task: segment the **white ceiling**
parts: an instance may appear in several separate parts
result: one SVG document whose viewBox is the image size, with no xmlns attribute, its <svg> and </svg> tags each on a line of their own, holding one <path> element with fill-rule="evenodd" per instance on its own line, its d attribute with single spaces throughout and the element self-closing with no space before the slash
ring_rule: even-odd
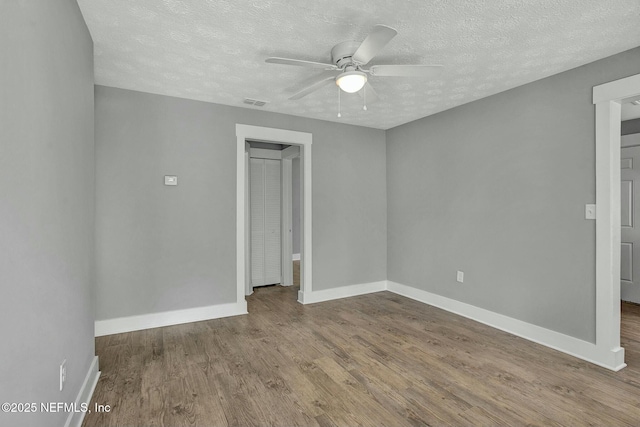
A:
<svg viewBox="0 0 640 427">
<path fill-rule="evenodd" d="M 316 0 L 312 1 L 270 0 L 78 0 L 95 44 L 95 80 L 97 84 L 384 129 L 392 127 L 603 58 L 640 45 L 640 0 L 435 0 Z M 281 56 L 329 63 L 331 47 L 345 40 L 363 40 L 375 23 L 395 27 L 400 32 L 370 64 L 444 64 L 444 70 L 439 79 L 370 77 L 370 81 L 381 98 L 364 112 L 358 94 L 342 94 L 342 118 L 337 117 L 337 87 L 331 84 L 297 101 L 289 101 L 285 89 L 320 72 L 316 70 L 263 63 L 267 56 Z M 265 107 L 246 106 L 242 101 L 246 97 L 269 101 Z"/>
</svg>

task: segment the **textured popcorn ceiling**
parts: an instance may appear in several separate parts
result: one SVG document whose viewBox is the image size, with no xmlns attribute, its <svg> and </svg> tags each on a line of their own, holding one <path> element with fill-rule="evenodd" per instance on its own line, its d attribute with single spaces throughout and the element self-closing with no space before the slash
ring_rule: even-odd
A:
<svg viewBox="0 0 640 427">
<path fill-rule="evenodd" d="M 316 0 L 312 1 L 252 0 L 78 0 L 95 44 L 95 79 L 97 84 L 365 126 L 386 129 L 609 56 L 640 45 L 640 0 L 404 0 Z M 337 87 L 331 84 L 298 101 L 289 101 L 287 88 L 320 71 L 263 63 L 267 56 L 281 56 L 329 63 L 331 48 L 340 41 L 364 39 L 372 27 L 378 23 L 395 27 L 399 33 L 371 64 L 443 64 L 445 69 L 438 80 L 372 77 L 370 81 L 381 98 L 364 112 L 358 94 L 342 94 L 342 118 L 337 118 Z M 265 107 L 259 108 L 241 103 L 245 97 L 269 101 Z"/>
</svg>

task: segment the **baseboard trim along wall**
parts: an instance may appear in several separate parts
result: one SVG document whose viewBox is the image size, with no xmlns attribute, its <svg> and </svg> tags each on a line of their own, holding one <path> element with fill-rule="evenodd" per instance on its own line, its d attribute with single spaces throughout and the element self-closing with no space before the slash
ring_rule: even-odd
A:
<svg viewBox="0 0 640 427">
<path fill-rule="evenodd" d="M 326 301 L 373 293 L 386 290 L 387 286 L 387 281 L 380 281 L 378 282 L 373 282 L 328 289 L 324 290 L 308 292 L 299 292 L 299 297 L 298 301 L 303 304 L 311 304 Z"/>
<path fill-rule="evenodd" d="M 500 314 L 452 299 L 408 286 L 389 281 L 387 281 L 387 290 L 397 294 L 450 312 L 474 320 L 492 327 L 584 360 L 611 370 L 617 371 L 627 366 L 623 361 L 624 349 L 620 348 L 612 350 L 602 349 L 592 343 Z"/>
<path fill-rule="evenodd" d="M 247 314 L 246 301 L 239 303 L 232 303 L 193 308 L 140 315 L 118 318 L 102 320 L 95 321 L 95 336 L 101 336 L 134 331 L 181 324 L 214 319 L 233 316 Z"/>
<path fill-rule="evenodd" d="M 99 366 L 99 360 L 97 355 L 93 359 L 81 388 L 75 401 L 75 408 L 81 408 L 83 404 L 89 405 L 91 399 L 100 375 Z M 71 410 L 64 427 L 80 427 L 84 419 L 86 413 L 81 411 L 76 412 Z"/>
<path fill-rule="evenodd" d="M 303 304 L 311 304 L 383 291 L 388 291 L 451 312 L 559 351 L 611 370 L 617 371 L 625 367 L 623 348 L 610 349 L 599 347 L 595 344 L 475 306 L 409 286 L 390 281 L 379 281 L 309 292 L 298 291 L 298 301 Z M 101 336 L 213 319 L 247 314 L 246 299 L 238 303 L 233 303 L 141 315 L 95 321 L 95 336 Z"/>
<path fill-rule="evenodd" d="M 302 258 L 300 258 L 300 253 L 296 253 L 298 254 L 293 254 L 292 256 L 292 260 L 294 261 L 298 261 Z"/>
</svg>

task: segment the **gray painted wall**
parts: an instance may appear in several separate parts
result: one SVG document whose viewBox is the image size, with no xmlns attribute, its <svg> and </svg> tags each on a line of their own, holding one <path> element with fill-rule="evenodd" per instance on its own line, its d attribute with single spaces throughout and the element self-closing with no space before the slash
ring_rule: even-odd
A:
<svg viewBox="0 0 640 427">
<path fill-rule="evenodd" d="M 386 279 L 386 206 L 385 135 L 383 131 L 126 90 L 96 86 L 97 287 L 97 319 L 101 319 L 234 302 L 236 293 L 235 225 L 236 187 L 236 123 L 280 128 L 313 133 L 313 272 L 314 290 L 319 290 Z M 178 175 L 178 187 L 164 187 L 164 174 Z"/>
<path fill-rule="evenodd" d="M 621 135 L 627 135 L 640 133 L 640 119 L 634 119 L 630 120 L 622 121 L 621 126 Z"/>
<path fill-rule="evenodd" d="M 584 220 L 584 204 L 595 202 L 595 161 L 594 108 L 591 102 L 592 86 L 638 73 L 640 66 L 640 49 L 635 49 L 606 59 L 425 118 L 387 131 L 388 255 L 388 276 L 390 280 L 451 298 L 589 341 L 595 337 L 595 221 Z M 456 283 L 456 270 L 465 271 L 465 283 Z"/>
<path fill-rule="evenodd" d="M 5 0 L 0 3 L 0 159 L 0 281 L 2 291 L 0 301 L 2 348 L 0 352 L 0 402 L 74 402 L 94 356 L 94 294 L 94 202 L 93 53 L 92 41 L 75 0 L 31 0 L 27 1 Z M 68 413 L 7 414 L 0 411 L 0 426 L 55 426 L 64 424 Z M 59 364 L 67 358 L 67 381 L 63 392 L 59 391 Z"/>
<path fill-rule="evenodd" d="M 293 239 L 292 248 L 292 254 L 300 254 L 301 242 L 300 228 L 301 224 L 301 184 L 300 158 L 299 157 L 292 159 L 292 241 Z"/>
</svg>

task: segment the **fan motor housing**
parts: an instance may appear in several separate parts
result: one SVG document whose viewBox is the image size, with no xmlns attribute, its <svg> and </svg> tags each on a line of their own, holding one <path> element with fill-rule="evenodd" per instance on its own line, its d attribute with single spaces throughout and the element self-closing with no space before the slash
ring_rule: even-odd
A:
<svg viewBox="0 0 640 427">
<path fill-rule="evenodd" d="M 362 42 L 352 41 L 345 41 L 334 46 L 331 51 L 332 63 L 342 69 L 348 65 L 354 65 L 353 62 L 352 57 Z"/>
</svg>

